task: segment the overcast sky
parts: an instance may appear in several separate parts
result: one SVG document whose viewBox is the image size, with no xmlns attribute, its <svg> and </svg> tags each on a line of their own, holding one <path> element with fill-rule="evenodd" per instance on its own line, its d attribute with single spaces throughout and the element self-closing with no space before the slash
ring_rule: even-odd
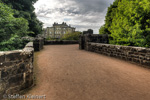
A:
<svg viewBox="0 0 150 100">
<path fill-rule="evenodd" d="M 51 27 L 54 22 L 60 23 L 65 22 L 76 28 L 76 31 L 81 31 L 89 29 L 93 29 L 95 34 L 97 34 L 100 27 L 100 26 L 104 24 L 104 21 L 107 10 L 107 7 L 109 7 L 111 3 L 112 4 L 114 0 L 38 0 L 36 4 L 34 5 L 36 9 L 35 10 L 36 13 L 38 17 L 38 19 L 44 23 L 44 28 L 47 27 Z"/>
</svg>

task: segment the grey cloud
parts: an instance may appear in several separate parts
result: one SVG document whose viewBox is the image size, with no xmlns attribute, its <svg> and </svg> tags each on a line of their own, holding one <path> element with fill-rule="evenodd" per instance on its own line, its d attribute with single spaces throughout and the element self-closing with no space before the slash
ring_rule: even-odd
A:
<svg viewBox="0 0 150 100">
<path fill-rule="evenodd" d="M 105 14 L 103 13 L 92 13 L 92 16 L 91 14 L 85 15 L 80 16 L 75 18 L 77 20 L 79 20 L 83 23 L 87 23 L 85 22 L 92 23 L 100 23 L 102 19 L 102 21 L 103 21 L 105 17 Z"/>
<path fill-rule="evenodd" d="M 77 8 L 73 7 L 64 7 L 62 8 L 58 8 L 55 10 L 61 12 L 59 13 L 63 13 L 66 12 L 64 13 L 74 15 L 79 14 L 79 12 Z"/>
<path fill-rule="evenodd" d="M 38 10 L 39 11 L 35 14 L 39 15 L 44 14 L 46 17 L 47 14 L 51 14 L 57 12 L 58 12 L 65 15 L 72 15 L 73 16 L 79 14 L 79 12 L 76 8 L 72 7 L 68 8 L 70 7 L 65 7 L 61 8 L 49 9 L 44 10 L 46 9 L 42 9 Z"/>
<path fill-rule="evenodd" d="M 90 12 L 102 12 L 111 4 L 109 3 L 113 3 L 113 0 L 56 0 L 60 2 L 60 3 L 64 3 L 68 1 L 72 2 L 76 2 L 72 4 L 75 4 L 73 5 L 70 3 L 70 6 L 73 6 L 79 7 L 79 12 L 82 14 L 86 14 Z"/>
<path fill-rule="evenodd" d="M 96 12 L 103 12 L 105 10 L 106 6 L 106 2 L 101 1 L 97 1 L 97 0 L 91 2 L 91 0 L 84 0 L 81 2 L 78 0 L 76 0 L 79 5 L 80 8 L 82 8 L 81 11 L 81 13 Z"/>
<path fill-rule="evenodd" d="M 108 1 L 104 0 L 56 0 L 59 1 L 61 4 L 62 2 L 63 7 L 59 8 L 59 7 L 54 8 L 56 9 L 48 9 L 46 10 L 42 8 L 45 6 L 42 6 L 40 10 L 37 13 L 38 15 L 42 13 L 46 14 L 44 15 L 50 14 L 56 12 L 58 12 L 66 15 L 70 15 L 74 16 L 75 15 L 87 15 L 92 12 L 94 12 L 103 13 L 105 10 L 110 4 L 111 1 L 112 3 L 112 0 L 106 0 Z"/>
<path fill-rule="evenodd" d="M 75 29 L 82 31 L 86 31 L 88 29 L 93 29 L 94 30 L 94 34 L 98 34 L 99 29 L 98 31 L 99 27 L 97 24 L 97 26 L 88 24 L 86 25 L 76 25 L 78 24 L 72 26 L 77 28 Z"/>
<path fill-rule="evenodd" d="M 82 30 L 90 28 L 92 28 L 96 31 L 97 30 L 96 34 L 97 32 L 98 34 L 98 30 L 100 27 L 104 22 L 105 17 L 107 9 L 107 7 L 115 0 L 54 0 L 58 2 L 63 6 L 58 6 L 54 8 L 50 9 L 44 9 L 44 5 L 40 7 L 40 8 L 37 13 L 37 16 L 40 18 L 46 18 L 48 14 L 52 14 L 56 12 L 57 12 L 62 15 L 62 16 L 68 18 L 66 17 L 71 16 L 72 18 L 70 19 L 74 20 L 73 23 L 69 23 L 67 24 L 71 24 L 77 28 Z M 83 25 L 78 25 L 79 21 L 81 23 L 83 23 Z M 49 25 L 49 24 L 45 22 L 45 25 Z M 63 19 L 62 22 L 64 21 Z"/>
</svg>

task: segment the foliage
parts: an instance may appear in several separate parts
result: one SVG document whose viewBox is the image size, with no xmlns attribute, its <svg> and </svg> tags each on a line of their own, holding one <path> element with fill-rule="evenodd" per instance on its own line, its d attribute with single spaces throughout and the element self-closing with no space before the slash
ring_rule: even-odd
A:
<svg viewBox="0 0 150 100">
<path fill-rule="evenodd" d="M 106 25 L 102 25 L 99 30 L 99 34 L 107 34 L 108 32 L 107 28 L 104 26 Z"/>
<path fill-rule="evenodd" d="M 75 31 L 77 32 L 69 33 L 64 34 L 64 36 L 60 39 L 63 40 L 79 40 L 79 35 L 80 37 L 81 32 Z"/>
<path fill-rule="evenodd" d="M 135 46 L 150 47 L 150 11 L 149 6 L 150 8 L 150 1 L 148 0 L 115 0 L 115 1 L 108 9 L 108 10 L 105 21 L 105 28 L 111 33 L 111 37 L 114 39 L 111 41 L 113 44 L 124 45 Z"/>
<path fill-rule="evenodd" d="M 48 37 L 47 36 L 46 40 L 53 40 L 51 41 L 55 40 L 55 41 L 60 39 Z"/>
<path fill-rule="evenodd" d="M 21 41 L 21 37 L 23 37 L 27 35 L 34 36 L 34 37 L 38 34 L 42 32 L 42 24 L 37 18 L 37 17 L 34 12 L 34 8 L 33 4 L 38 0 L 0 0 L 0 50 L 10 50 L 19 49 L 23 47 L 24 45 L 24 43 L 22 39 Z M 6 4 L 3 4 L 4 3 Z"/>
<path fill-rule="evenodd" d="M 18 35 L 14 34 L 12 34 L 10 38 L 11 39 L 5 40 L 4 39 L 1 43 L 0 41 L 0 51 L 4 51 L 13 50 L 20 49 L 24 47 L 26 42 L 22 41 L 22 40 Z"/>
<path fill-rule="evenodd" d="M 28 20 L 29 26 L 29 31 L 30 31 L 29 35 L 34 37 L 38 34 L 42 33 L 42 22 L 41 22 L 38 20 L 36 15 L 34 11 L 34 7 L 33 4 L 38 0 L 2 0 L 3 2 L 11 7 L 16 10 L 14 16 L 17 18 L 23 17 L 24 18 L 27 20 Z"/>
<path fill-rule="evenodd" d="M 23 46 L 18 44 L 22 44 L 22 41 L 19 39 L 23 36 L 27 35 L 28 31 L 28 21 L 23 18 L 16 18 L 13 16 L 14 12 L 15 11 L 6 5 L 2 3 L 0 3 L 0 50 L 12 50 L 16 48 L 17 49 L 22 47 Z"/>
<path fill-rule="evenodd" d="M 105 29 L 106 31 L 103 32 L 108 32 L 106 33 L 111 34 L 111 29 L 110 29 L 112 22 L 113 18 L 116 14 L 116 11 L 118 10 L 116 10 L 118 6 L 118 2 L 121 0 L 115 0 L 112 5 L 111 4 L 109 8 L 108 6 L 108 10 L 107 13 L 105 17 L 105 25 L 104 23 Z"/>
</svg>

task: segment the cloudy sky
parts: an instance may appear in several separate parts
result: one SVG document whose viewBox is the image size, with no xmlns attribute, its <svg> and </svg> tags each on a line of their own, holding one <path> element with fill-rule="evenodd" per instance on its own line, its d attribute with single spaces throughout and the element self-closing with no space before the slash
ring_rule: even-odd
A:
<svg viewBox="0 0 150 100">
<path fill-rule="evenodd" d="M 36 13 L 38 17 L 38 19 L 44 23 L 44 27 L 51 27 L 54 22 L 60 23 L 65 22 L 76 28 L 77 31 L 81 31 L 89 29 L 93 29 L 95 34 L 97 34 L 100 27 L 100 26 L 104 24 L 104 21 L 107 10 L 107 7 L 109 7 L 111 3 L 112 4 L 114 0 L 38 0 L 36 4 L 34 5 L 36 9 L 35 10 Z"/>
</svg>

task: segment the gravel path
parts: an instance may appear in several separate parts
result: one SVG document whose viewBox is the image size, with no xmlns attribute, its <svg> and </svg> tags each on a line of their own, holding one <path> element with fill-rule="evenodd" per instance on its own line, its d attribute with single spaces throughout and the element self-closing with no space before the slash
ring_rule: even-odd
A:
<svg viewBox="0 0 150 100">
<path fill-rule="evenodd" d="M 101 55 L 94 53 L 81 50 L 78 49 L 78 45 L 48 45 L 50 46 L 45 46 L 43 50 L 38 54 L 37 63 L 38 67 L 37 76 L 37 86 L 32 89 L 28 94 L 37 95 L 46 95 L 46 100 L 150 100 L 150 70 L 121 60 Z"/>
</svg>

